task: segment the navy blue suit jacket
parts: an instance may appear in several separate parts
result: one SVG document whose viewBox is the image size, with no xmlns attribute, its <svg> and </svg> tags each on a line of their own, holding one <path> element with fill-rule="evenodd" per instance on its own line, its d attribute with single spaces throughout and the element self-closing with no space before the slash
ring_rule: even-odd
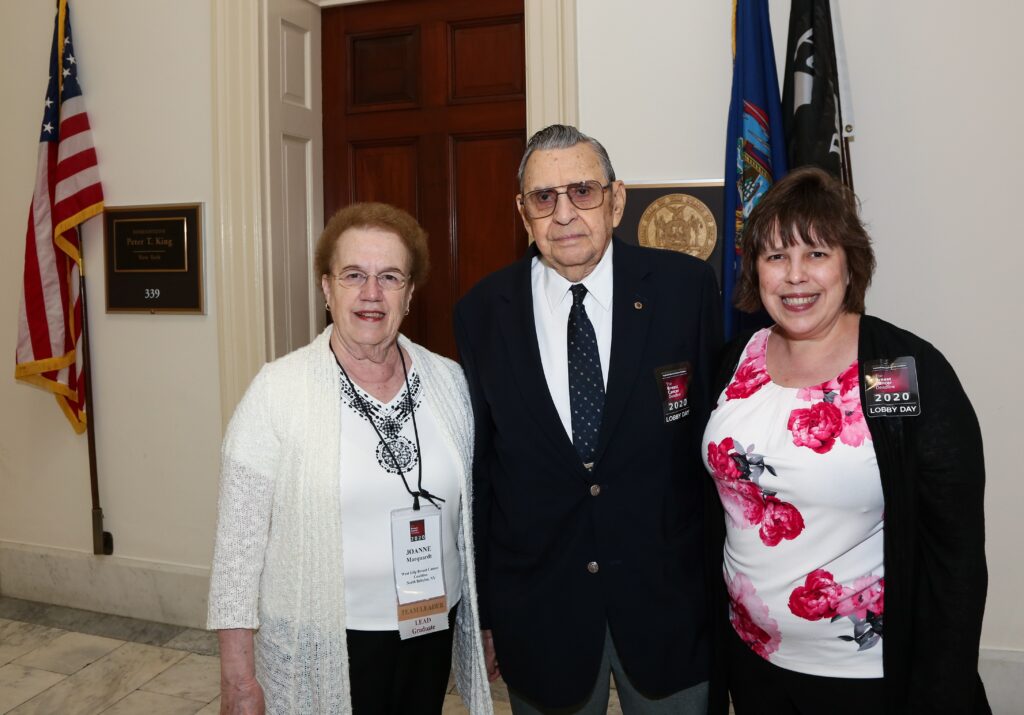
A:
<svg viewBox="0 0 1024 715">
<path fill-rule="evenodd" d="M 707 264 L 685 255 L 616 242 L 613 253 L 613 320 L 609 379 L 594 471 L 583 466 L 559 418 L 545 381 L 534 323 L 531 278 L 535 246 L 524 259 L 483 279 L 455 307 L 455 333 L 475 412 L 474 517 L 478 585 L 483 627 L 492 628 L 502 676 L 513 689 L 550 708 L 580 703 L 594 687 L 607 625 L 621 660 L 634 685 L 648 696 L 663 696 L 708 679 L 708 638 L 702 483 L 707 479 L 698 452 L 706 417 L 712 406 L 709 384 L 713 357 L 720 346 L 719 296 L 713 273 Z M 667 424 L 656 369 L 684 361 L 690 363 L 689 416 Z"/>
</svg>

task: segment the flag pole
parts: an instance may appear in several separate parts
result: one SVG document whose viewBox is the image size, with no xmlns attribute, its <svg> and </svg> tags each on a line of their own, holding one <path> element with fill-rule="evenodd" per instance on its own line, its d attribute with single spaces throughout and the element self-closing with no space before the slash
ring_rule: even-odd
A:
<svg viewBox="0 0 1024 715">
<path fill-rule="evenodd" d="M 107 555 L 114 553 L 112 534 L 103 531 L 103 517 L 99 499 L 91 375 L 82 244 L 79 226 L 90 218 L 103 213 L 103 195 L 89 123 L 78 79 L 79 64 L 74 57 L 68 0 L 57 0 L 45 105 L 37 152 L 39 156 L 26 236 L 26 256 L 16 355 L 15 376 L 51 391 L 77 434 L 87 430 L 92 499 L 93 553 Z M 78 287 L 74 282 L 77 263 Z"/>
<path fill-rule="evenodd" d="M 850 148 L 850 138 L 845 136 L 842 138 L 842 182 L 849 188 L 851 192 L 854 192 L 854 188 Z"/>
<path fill-rule="evenodd" d="M 93 553 L 97 555 L 111 555 L 113 551 L 113 538 L 111 533 L 103 530 L 103 514 L 99 497 L 97 459 L 95 433 L 95 394 L 92 388 L 91 361 L 85 274 L 84 270 L 80 270 L 80 298 L 82 306 L 82 350 L 83 356 L 82 376 L 87 403 L 86 422 L 92 506 L 91 515 L 92 521 Z"/>
</svg>

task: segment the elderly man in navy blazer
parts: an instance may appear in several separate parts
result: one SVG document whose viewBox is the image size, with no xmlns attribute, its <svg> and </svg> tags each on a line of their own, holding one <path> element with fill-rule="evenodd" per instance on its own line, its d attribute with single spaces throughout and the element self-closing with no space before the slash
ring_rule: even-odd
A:
<svg viewBox="0 0 1024 715">
<path fill-rule="evenodd" d="M 704 471 L 697 451 L 711 399 L 708 386 L 711 360 L 720 343 L 718 289 L 708 265 L 687 255 L 636 246 L 612 237 L 625 207 L 626 192 L 601 144 L 570 126 L 552 125 L 532 136 L 520 166 L 518 208 L 533 243 L 526 258 L 483 279 L 455 307 L 455 331 L 475 413 L 474 505 L 478 587 L 488 669 L 492 678 L 505 677 L 514 713 L 606 713 L 611 673 L 625 713 L 703 713 L 707 710 L 709 661 L 703 509 Z"/>
</svg>

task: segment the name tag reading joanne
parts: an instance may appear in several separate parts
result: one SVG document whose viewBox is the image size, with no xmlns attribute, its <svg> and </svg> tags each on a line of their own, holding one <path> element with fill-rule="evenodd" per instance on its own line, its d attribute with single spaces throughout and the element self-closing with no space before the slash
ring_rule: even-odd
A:
<svg viewBox="0 0 1024 715">
<path fill-rule="evenodd" d="M 391 515 L 394 576 L 396 589 L 399 633 L 402 640 L 448 629 L 447 603 L 444 579 L 441 526 L 441 510 L 433 506 L 423 506 L 420 510 L 404 509 L 393 511 Z"/>
</svg>

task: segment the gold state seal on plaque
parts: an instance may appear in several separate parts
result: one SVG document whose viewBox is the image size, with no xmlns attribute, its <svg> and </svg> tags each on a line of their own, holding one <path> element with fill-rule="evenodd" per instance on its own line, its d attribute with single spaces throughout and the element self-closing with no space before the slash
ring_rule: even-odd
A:
<svg viewBox="0 0 1024 715">
<path fill-rule="evenodd" d="M 641 216 L 638 228 L 638 240 L 641 245 L 684 252 L 706 261 L 712 253 L 717 242 L 717 225 L 711 211 L 706 204 L 691 195 L 672 193 L 661 197 L 651 203 Z"/>
</svg>

